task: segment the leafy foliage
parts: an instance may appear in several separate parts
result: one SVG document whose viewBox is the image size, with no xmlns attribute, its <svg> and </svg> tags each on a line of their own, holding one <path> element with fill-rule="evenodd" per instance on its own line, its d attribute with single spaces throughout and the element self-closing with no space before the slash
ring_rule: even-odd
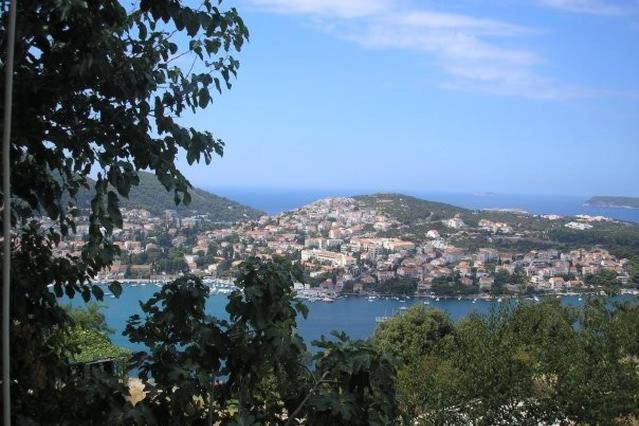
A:
<svg viewBox="0 0 639 426">
<path fill-rule="evenodd" d="M 10 145 L 12 193 L 12 212 L 11 375 L 21 380 L 12 382 L 13 414 L 20 423 L 106 423 L 111 417 L 109 404 L 125 403 L 108 385 L 108 379 L 97 378 L 78 384 L 70 374 L 68 352 L 58 334 L 72 323 L 55 298 L 65 294 L 71 298 L 78 294 L 86 301 L 103 298 L 102 290 L 90 281 L 119 254 L 110 237 L 114 228 L 121 227 L 120 198 L 127 197 L 139 181 L 138 170 L 150 170 L 166 190 L 172 192 L 175 203 L 189 204 L 189 184 L 175 164 L 175 157 L 183 151 L 190 165 L 198 160 L 209 164 L 215 155 L 223 154 L 223 142 L 208 132 L 182 126 L 179 119 L 188 111 L 195 112 L 211 103 L 213 91 L 229 88 L 240 64 L 229 52 L 240 50 L 249 33 L 235 9 L 222 10 L 210 0 L 204 0 L 198 10 L 174 0 L 145 0 L 127 9 L 120 1 L 28 0 L 17 2 L 19 21 L 15 47 L 14 116 Z M 89 237 L 79 256 L 60 256 L 54 251 L 58 243 L 73 232 L 79 211 L 76 198 L 80 190 L 93 185 L 89 217 Z M 82 402 L 82 395 L 93 398 L 67 412 L 59 409 L 71 395 Z M 58 224 L 46 229 L 32 219 L 42 214 Z M 191 58 L 193 66 L 183 70 L 177 61 Z M 0 31 L 6 35 L 7 15 L 3 12 Z M 5 58 L 6 37 L 2 37 L 0 57 Z M 114 294 L 122 292 L 118 282 L 109 287 Z M 53 293 L 46 287 L 53 283 Z"/>
<path fill-rule="evenodd" d="M 384 425 L 394 423 L 397 417 L 397 410 L 394 387 L 395 368 L 390 358 L 384 353 L 376 350 L 370 343 L 361 341 L 352 341 L 343 333 L 333 332 L 336 341 L 327 340 L 323 337 L 318 341 L 312 342 L 322 350 L 314 357 L 316 364 L 315 374 L 325 379 L 307 401 L 307 417 L 309 425 Z"/>
<path fill-rule="evenodd" d="M 441 310 L 428 309 L 420 305 L 416 305 L 397 317 L 392 318 L 380 324 L 376 329 L 372 339 L 374 344 L 382 351 L 391 354 L 397 359 L 406 362 L 416 359 L 429 352 L 433 345 L 453 331 L 453 323 L 447 314 Z"/>
<path fill-rule="evenodd" d="M 637 322 L 639 318 L 639 305 L 623 305 L 611 308 L 602 301 L 593 299 L 582 308 L 567 308 L 554 299 L 537 304 L 510 305 L 486 315 L 473 314 L 456 324 L 453 331 L 425 350 L 419 358 L 407 361 L 399 370 L 397 386 L 403 417 L 411 421 L 419 419 L 420 424 L 535 424 L 543 423 L 615 424 L 638 415 L 639 379 L 637 357 Z"/>
<path fill-rule="evenodd" d="M 137 409 L 146 415 L 146 422 L 157 422 L 163 419 L 174 419 L 178 423 L 201 424 L 209 419 L 226 424 L 280 424 L 288 413 L 306 419 L 312 424 L 387 424 L 395 415 L 393 387 L 394 367 L 384 355 L 365 342 L 353 342 L 341 334 L 337 343 L 323 340 L 315 343 L 325 351 L 315 357 L 315 368 L 312 374 L 306 365 L 309 360 L 304 342 L 296 331 L 296 317 L 307 313 L 306 306 L 294 300 L 292 268 L 283 258 L 268 263 L 254 257 L 243 264 L 236 284 L 241 288 L 230 295 L 227 307 L 230 317 L 228 321 L 221 321 L 205 314 L 204 307 L 209 289 L 196 277 L 186 276 L 166 285 L 148 301 L 140 304 L 145 316 L 131 316 L 125 332 L 131 340 L 149 346 L 149 352 L 136 353 L 132 367 L 137 368 L 149 392 Z M 224 378 L 224 383 L 214 386 L 214 380 Z"/>
<path fill-rule="evenodd" d="M 107 324 L 103 313 L 101 312 L 104 306 L 93 302 L 86 305 L 86 309 L 74 308 L 69 306 L 64 307 L 74 324 L 64 334 L 64 346 L 71 350 L 69 360 L 74 363 L 85 363 L 107 359 L 120 359 L 125 361 L 132 355 L 129 350 L 114 345 L 108 336 L 114 332 Z"/>
<path fill-rule="evenodd" d="M 369 286 L 369 289 L 380 294 L 393 294 L 414 295 L 417 289 L 417 280 L 413 278 L 406 278 L 396 277 L 391 279 L 374 283 Z"/>
</svg>

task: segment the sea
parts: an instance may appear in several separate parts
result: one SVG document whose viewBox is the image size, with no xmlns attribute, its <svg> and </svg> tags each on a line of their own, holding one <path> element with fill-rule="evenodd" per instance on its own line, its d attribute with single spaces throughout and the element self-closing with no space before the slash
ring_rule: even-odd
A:
<svg viewBox="0 0 639 426">
<path fill-rule="evenodd" d="M 306 302 L 309 312 L 307 319 L 298 318 L 298 328 L 307 345 L 323 336 L 329 338 L 332 331 L 342 331 L 354 339 L 364 339 L 372 335 L 378 323 L 377 318 L 395 316 L 414 305 L 421 305 L 446 311 L 455 322 L 473 312 L 484 313 L 499 309 L 506 303 L 519 303 L 515 300 L 505 299 L 501 302 L 494 300 L 477 300 L 446 298 L 439 300 L 429 299 L 427 305 L 423 305 L 427 299 L 415 298 L 400 300 L 393 298 L 379 298 L 372 300 L 362 297 L 343 297 L 331 302 Z M 122 295 L 118 298 L 105 296 L 103 303 L 106 322 L 115 331 L 111 338 L 114 343 L 134 351 L 145 350 L 143 345 L 130 343 L 122 333 L 131 314 L 142 314 L 139 302 L 148 300 L 159 288 L 153 283 L 147 284 L 125 284 Z M 207 313 L 220 319 L 229 319 L 225 309 L 228 299 L 228 295 L 214 294 L 209 297 L 206 306 Z M 575 306 L 585 303 L 576 296 L 562 296 L 562 303 Z M 62 303 L 70 303 L 75 306 L 84 306 L 82 299 L 76 296 L 73 300 L 63 300 Z M 637 300 L 635 296 L 619 296 L 618 301 Z M 105 285 L 104 292 L 108 293 Z"/>
<path fill-rule="evenodd" d="M 446 203 L 470 209 L 513 209 L 524 210 L 532 214 L 555 214 L 569 216 L 584 214 L 595 216 L 599 215 L 619 220 L 639 223 L 639 209 L 611 208 L 597 208 L 583 206 L 590 196 L 496 194 L 492 193 L 464 193 L 442 192 L 412 191 L 402 191 L 402 193 L 426 200 Z M 301 207 L 316 200 L 327 197 L 340 196 L 348 196 L 373 193 L 360 190 L 325 190 L 317 189 L 309 190 L 287 189 L 241 188 L 205 187 L 206 190 L 263 211 L 269 214 L 275 214 Z"/>
</svg>

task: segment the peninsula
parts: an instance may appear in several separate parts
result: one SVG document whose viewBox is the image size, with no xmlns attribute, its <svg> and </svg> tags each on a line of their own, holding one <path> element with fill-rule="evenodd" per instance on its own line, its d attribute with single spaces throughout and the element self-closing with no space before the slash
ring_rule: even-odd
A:
<svg viewBox="0 0 639 426">
<path fill-rule="evenodd" d="M 610 196 L 594 196 L 585 202 L 584 205 L 588 207 L 609 208 L 616 208 L 639 209 L 639 197 Z"/>
<path fill-rule="evenodd" d="M 382 194 L 326 198 L 288 212 L 269 216 L 228 200 L 221 200 L 208 193 L 216 208 L 209 211 L 210 202 L 184 207 L 181 212 L 167 208 L 161 197 L 138 197 L 134 193 L 122 210 L 124 228 L 113 232 L 114 242 L 121 252 L 110 269 L 100 274 L 103 281 L 141 279 L 164 280 L 189 272 L 210 280 L 230 282 L 243 261 L 253 256 L 265 258 L 285 256 L 295 263 L 304 277 L 297 293 L 314 299 L 328 301 L 341 294 L 368 296 L 386 295 L 467 297 L 593 291 L 609 286 L 635 288 L 639 282 L 639 225 L 596 216 L 533 215 L 525 212 L 472 210 L 398 194 Z M 80 221 L 76 236 L 57 247 L 60 254 L 75 255 L 82 249 L 90 224 Z M 154 192 L 150 186 L 142 185 L 142 192 Z"/>
</svg>

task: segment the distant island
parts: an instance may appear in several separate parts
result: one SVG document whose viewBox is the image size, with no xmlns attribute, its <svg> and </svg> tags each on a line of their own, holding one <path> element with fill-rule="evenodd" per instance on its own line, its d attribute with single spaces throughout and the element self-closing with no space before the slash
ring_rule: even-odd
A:
<svg viewBox="0 0 639 426">
<path fill-rule="evenodd" d="M 591 198 L 584 203 L 584 206 L 588 207 L 609 208 L 616 208 L 639 209 L 639 197 L 608 196 L 596 196 Z"/>
</svg>

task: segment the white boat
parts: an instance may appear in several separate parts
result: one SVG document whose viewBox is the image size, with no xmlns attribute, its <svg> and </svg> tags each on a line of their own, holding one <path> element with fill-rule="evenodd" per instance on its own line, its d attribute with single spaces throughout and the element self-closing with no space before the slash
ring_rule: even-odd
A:
<svg viewBox="0 0 639 426">
<path fill-rule="evenodd" d="M 502 298 L 501 297 L 497 299 L 497 302 L 500 303 L 502 302 Z"/>
<path fill-rule="evenodd" d="M 335 300 L 329 297 L 323 297 L 321 300 L 321 301 L 326 302 L 332 302 Z"/>
<path fill-rule="evenodd" d="M 476 298 L 472 300 L 473 305 L 474 304 L 478 301 L 477 300 Z"/>
<path fill-rule="evenodd" d="M 583 300 L 581 296 L 580 298 L 579 296 L 578 301 L 582 301 Z"/>
<path fill-rule="evenodd" d="M 457 299 L 458 301 L 462 301 L 460 300 L 462 299 L 460 295 Z"/>
<path fill-rule="evenodd" d="M 541 300 L 536 296 L 534 296 L 533 299 L 535 302 L 539 302 Z"/>
<path fill-rule="evenodd" d="M 406 310 L 409 308 L 405 306 L 401 306 L 400 309 L 401 310 Z"/>
<path fill-rule="evenodd" d="M 423 304 L 426 305 L 430 305 L 430 301 L 424 301 Z"/>
<path fill-rule="evenodd" d="M 438 297 L 434 300 L 437 302 L 441 301 L 440 300 L 440 298 Z"/>
</svg>

